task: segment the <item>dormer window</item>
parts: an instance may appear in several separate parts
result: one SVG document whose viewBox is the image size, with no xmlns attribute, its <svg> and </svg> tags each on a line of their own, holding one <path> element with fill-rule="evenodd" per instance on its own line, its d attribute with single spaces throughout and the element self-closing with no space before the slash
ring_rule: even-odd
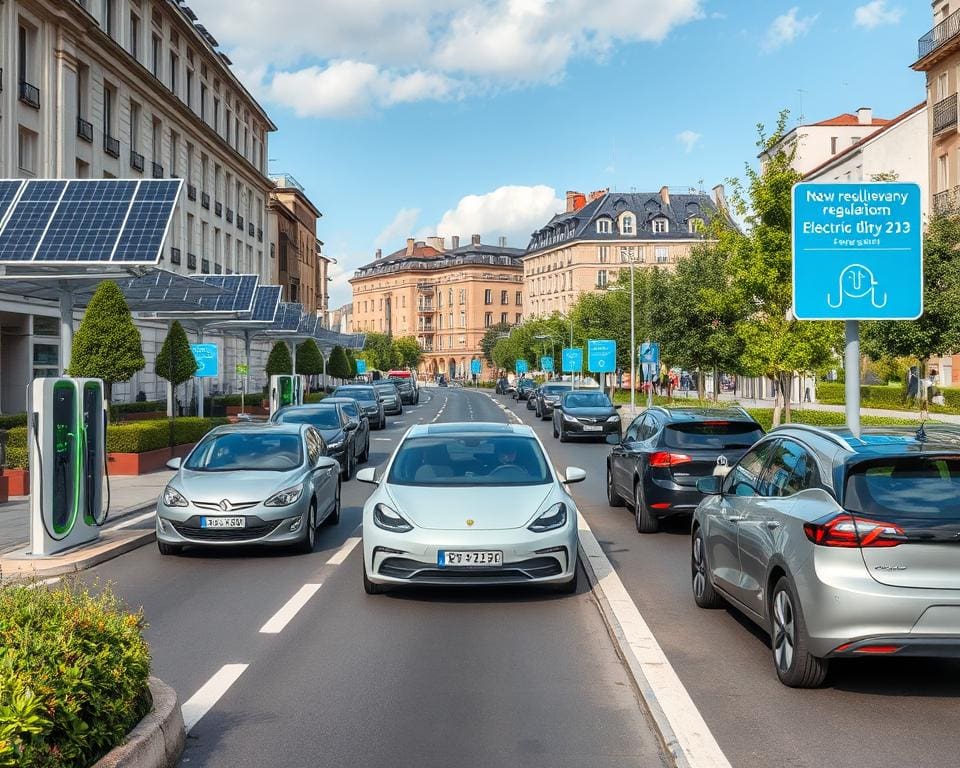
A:
<svg viewBox="0 0 960 768">
<path fill-rule="evenodd" d="M 612 234 L 612 221 L 608 218 L 604 217 L 597 220 L 596 226 L 598 234 Z"/>
<path fill-rule="evenodd" d="M 633 214 L 627 213 L 622 215 L 620 221 L 620 226 L 621 234 L 626 235 L 636 235 L 636 220 Z"/>
<path fill-rule="evenodd" d="M 705 226 L 704 221 L 701 217 L 695 217 L 691 217 L 688 221 L 688 229 L 689 233 L 698 233 L 702 232 Z"/>
<path fill-rule="evenodd" d="M 667 218 L 663 217 L 657 217 L 652 220 L 652 230 L 654 234 L 661 234 L 669 232 L 669 222 Z"/>
</svg>

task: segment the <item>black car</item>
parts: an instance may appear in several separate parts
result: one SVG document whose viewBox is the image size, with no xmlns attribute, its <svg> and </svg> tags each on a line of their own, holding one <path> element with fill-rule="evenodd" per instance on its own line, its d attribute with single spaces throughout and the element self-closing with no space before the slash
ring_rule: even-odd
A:
<svg viewBox="0 0 960 768">
<path fill-rule="evenodd" d="M 534 404 L 533 408 L 536 412 L 538 418 L 545 420 L 551 418 L 554 409 L 559 403 L 561 396 L 572 390 L 572 385 L 567 383 L 558 383 L 548 382 L 541 385 L 536 392 Z"/>
<path fill-rule="evenodd" d="M 762 427 L 743 409 L 680 407 L 655 407 L 647 410 L 631 423 L 621 441 L 614 446 L 607 460 L 607 502 L 614 507 L 629 503 L 635 511 L 637 530 L 642 533 L 657 532 L 661 519 L 679 515 L 691 515 L 703 497 L 696 487 L 699 478 L 711 476 L 717 466 L 733 465 L 764 433 Z"/>
<path fill-rule="evenodd" d="M 513 393 L 513 399 L 518 401 L 523 400 L 527 400 L 531 393 L 536 389 L 537 385 L 533 379 L 528 379 L 524 378 L 517 381 L 515 389 Z"/>
<path fill-rule="evenodd" d="M 382 380 L 374 384 L 374 386 L 383 404 L 385 414 L 392 415 L 402 415 L 403 411 L 402 398 L 398 388 L 393 381 Z"/>
<path fill-rule="evenodd" d="M 325 405 L 338 405 L 352 423 L 356 424 L 356 435 L 355 440 L 359 453 L 359 463 L 365 463 L 369 460 L 370 438 L 370 426 L 369 419 L 359 402 L 353 398 L 328 396 L 321 401 Z"/>
<path fill-rule="evenodd" d="M 386 380 L 396 385 L 399 392 L 402 404 L 411 405 L 415 405 L 419 403 L 419 390 L 412 378 L 390 377 Z"/>
<path fill-rule="evenodd" d="M 338 386 L 331 394 L 335 397 L 347 397 L 358 401 L 362 409 L 370 420 L 371 428 L 380 430 L 386 428 L 386 419 L 383 402 L 373 385 L 360 385 L 352 384 Z"/>
<path fill-rule="evenodd" d="M 617 412 L 621 406 L 612 404 L 608 396 L 600 391 L 565 391 L 559 403 L 553 410 L 553 436 L 566 443 L 569 439 L 597 439 L 606 440 L 610 434 L 619 438 L 621 431 L 621 419 Z"/>
<path fill-rule="evenodd" d="M 324 402 L 317 404 L 284 407 L 275 412 L 270 420 L 275 423 L 292 423 L 313 425 L 320 433 L 326 446 L 326 455 L 337 460 L 341 467 L 341 476 L 343 480 L 351 480 L 356 464 L 365 461 L 364 452 L 369 450 L 369 430 L 364 446 L 358 440 L 359 423 L 351 419 L 340 404 Z"/>
<path fill-rule="evenodd" d="M 495 387 L 495 394 L 507 394 L 510 389 L 509 381 L 506 377 L 502 377 L 497 380 Z"/>
</svg>

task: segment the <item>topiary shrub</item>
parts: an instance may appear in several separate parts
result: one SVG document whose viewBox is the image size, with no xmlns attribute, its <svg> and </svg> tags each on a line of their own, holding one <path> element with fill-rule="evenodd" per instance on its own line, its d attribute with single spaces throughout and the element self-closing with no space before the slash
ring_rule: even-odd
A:
<svg viewBox="0 0 960 768">
<path fill-rule="evenodd" d="M 151 656 L 142 632 L 145 628 L 142 612 L 130 613 L 107 588 L 94 594 L 85 586 L 66 582 L 55 588 L 6 587 L 0 590 L 0 766 L 30 766 L 36 768 L 86 768 L 120 743 L 152 707 L 148 686 Z"/>
</svg>

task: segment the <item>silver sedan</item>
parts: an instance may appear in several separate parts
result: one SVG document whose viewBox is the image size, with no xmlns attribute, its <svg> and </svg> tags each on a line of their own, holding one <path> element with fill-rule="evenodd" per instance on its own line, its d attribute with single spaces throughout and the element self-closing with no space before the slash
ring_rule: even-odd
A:
<svg viewBox="0 0 960 768">
<path fill-rule="evenodd" d="M 378 593 L 392 585 L 552 584 L 562 592 L 573 593 L 577 587 L 577 508 L 565 486 L 586 479 L 584 470 L 570 466 L 562 477 L 554 471 L 537 436 L 529 426 L 483 423 L 457 423 L 416 426 L 409 429 L 380 477 L 374 468 L 361 469 L 356 479 L 378 485 L 363 510 L 363 585 L 368 594 Z"/>
<path fill-rule="evenodd" d="M 324 522 L 336 525 L 340 517 L 340 466 L 337 461 L 324 455 L 322 438 L 314 427 L 303 424 L 238 425 L 220 426 L 206 435 L 183 462 L 175 458 L 167 464 L 178 472 L 163 491 L 157 504 L 157 542 L 162 555 L 178 554 L 185 545 L 226 546 L 258 544 L 291 546 L 304 553 L 313 551 L 317 527 Z"/>
</svg>

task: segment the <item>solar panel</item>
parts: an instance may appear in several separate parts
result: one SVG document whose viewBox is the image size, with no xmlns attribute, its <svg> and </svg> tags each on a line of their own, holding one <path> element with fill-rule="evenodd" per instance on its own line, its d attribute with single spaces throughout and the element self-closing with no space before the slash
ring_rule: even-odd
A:
<svg viewBox="0 0 960 768">
<path fill-rule="evenodd" d="M 199 302 L 202 311 L 209 312 L 250 312 L 253 307 L 254 297 L 259 279 L 258 275 L 241 274 L 231 275 L 206 275 L 195 278 L 208 285 L 214 285 L 223 289 L 226 294 L 212 298 L 201 298 Z"/>
<path fill-rule="evenodd" d="M 13 201 L 23 184 L 23 180 L 0 180 L 0 222 L 1 224 Z"/>
<path fill-rule="evenodd" d="M 298 335 L 308 337 L 312 337 L 316 330 L 319 318 L 315 315 L 311 314 L 303 314 L 297 332 Z"/>
<path fill-rule="evenodd" d="M 285 311 L 282 320 L 280 320 L 279 326 L 276 330 L 291 332 L 295 332 L 299 329 L 303 308 L 302 304 L 287 303 L 281 305 Z"/>
<path fill-rule="evenodd" d="M 149 183 L 142 181 L 131 205 L 123 232 L 119 238 L 111 260 L 115 262 L 133 262 L 147 260 L 154 264 L 158 261 L 181 189 L 182 180 L 157 180 Z"/>
<path fill-rule="evenodd" d="M 5 261 L 31 261 L 57 203 L 67 186 L 67 181 L 28 183 L 10 212 L 8 217 L 0 234 L 0 254 Z"/>
<path fill-rule="evenodd" d="M 253 322 L 266 322 L 271 323 L 274 321 L 277 314 L 281 292 L 281 286 L 259 286 L 255 295 L 253 309 L 249 320 Z"/>
</svg>

